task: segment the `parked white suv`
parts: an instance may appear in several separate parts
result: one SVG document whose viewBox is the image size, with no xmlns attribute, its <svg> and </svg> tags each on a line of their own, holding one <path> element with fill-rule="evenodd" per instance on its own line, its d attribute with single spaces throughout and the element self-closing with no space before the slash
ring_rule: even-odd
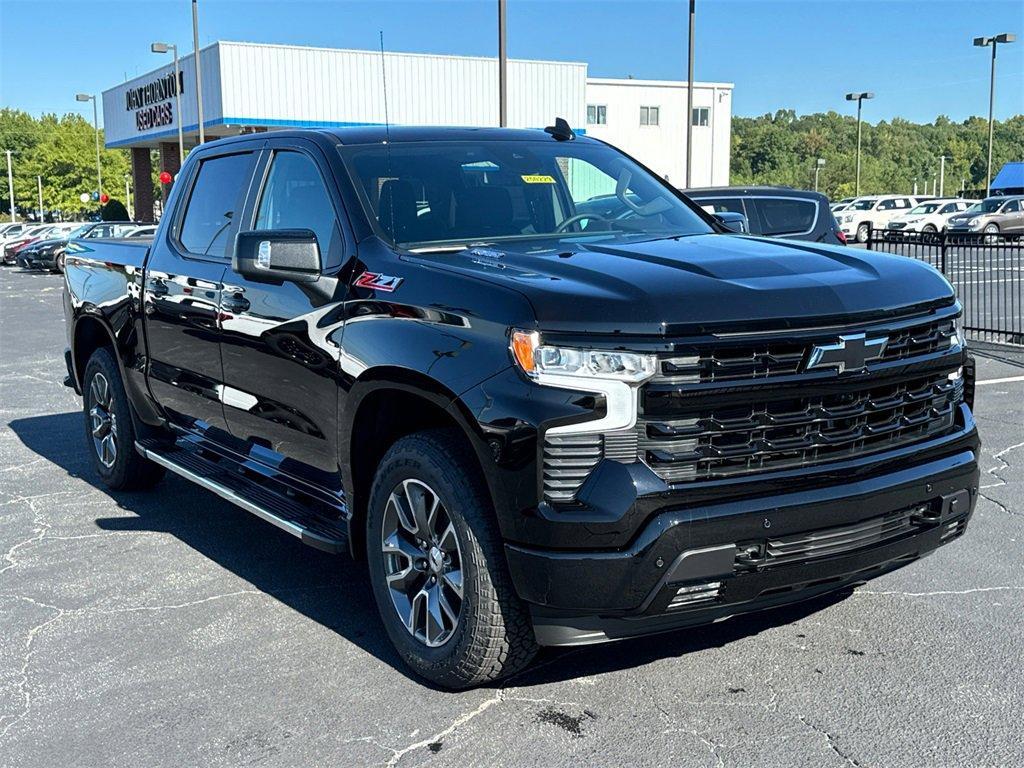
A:
<svg viewBox="0 0 1024 768">
<path fill-rule="evenodd" d="M 890 220 L 887 226 L 889 231 L 908 231 L 928 233 L 935 233 L 945 231 L 948 219 L 952 216 L 966 210 L 977 201 L 963 199 L 932 199 L 921 203 L 909 211 Z"/>
<path fill-rule="evenodd" d="M 867 240 L 869 228 L 885 229 L 891 219 L 909 212 L 918 202 L 911 196 L 874 195 L 859 197 L 838 215 L 837 219 L 843 232 L 847 237 L 861 243 Z"/>
</svg>

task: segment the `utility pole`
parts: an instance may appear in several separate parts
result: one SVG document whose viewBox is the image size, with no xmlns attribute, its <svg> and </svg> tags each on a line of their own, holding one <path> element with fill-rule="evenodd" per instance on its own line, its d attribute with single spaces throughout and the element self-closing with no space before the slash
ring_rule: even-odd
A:
<svg viewBox="0 0 1024 768">
<path fill-rule="evenodd" d="M 860 196 L 861 156 L 861 147 L 862 125 L 861 117 L 862 105 L 862 100 L 874 98 L 874 92 L 861 92 L 857 93 L 846 93 L 845 98 L 849 101 L 857 100 L 857 135 L 855 195 Z M 916 184 L 915 186 L 915 195 L 916 193 Z"/>
<path fill-rule="evenodd" d="M 39 208 L 39 222 L 43 223 L 44 216 L 43 209 L 42 188 L 41 175 L 37 175 L 38 204 Z"/>
<path fill-rule="evenodd" d="M 507 38 L 506 0 L 498 0 L 498 47 L 499 91 L 499 127 L 507 127 Z"/>
<path fill-rule="evenodd" d="M 939 187 L 939 197 L 942 197 L 944 193 L 944 170 L 945 160 L 948 158 L 943 154 L 940 158 Z"/>
<path fill-rule="evenodd" d="M 996 60 L 997 43 L 1007 44 L 1015 41 L 1015 35 L 1005 33 L 990 37 L 983 37 L 975 38 L 973 42 L 975 47 L 986 47 L 990 45 L 992 50 L 991 57 L 988 144 L 988 153 L 986 179 L 986 197 L 990 196 L 991 191 L 992 169 L 993 135 L 994 92 L 995 82 Z"/>
<path fill-rule="evenodd" d="M 96 96 L 83 93 L 76 94 L 76 101 L 81 102 L 92 101 L 94 114 L 95 145 L 96 153 L 97 183 L 97 195 L 102 197 L 102 175 L 100 159 L 100 149 L 97 102 Z"/>
<path fill-rule="evenodd" d="M 687 105 L 686 120 L 686 187 L 690 188 L 692 184 L 692 161 L 693 157 L 692 148 L 693 98 L 694 87 L 695 21 L 695 0 L 690 0 L 689 5 L 688 63 Z"/>
<path fill-rule="evenodd" d="M 9 193 L 10 219 L 12 223 L 16 221 L 14 198 L 13 176 L 12 171 L 12 150 L 5 150 L 7 162 L 7 169 Z"/>
<path fill-rule="evenodd" d="M 193 41 L 194 45 L 195 85 L 196 89 L 198 124 L 198 139 L 200 144 L 204 143 L 205 137 L 202 91 L 202 79 L 200 59 L 198 21 L 198 11 L 197 0 L 192 0 Z"/>
<path fill-rule="evenodd" d="M 183 126 L 181 106 L 181 91 L 182 79 L 180 73 L 178 51 L 177 44 L 155 42 L 151 44 L 151 52 L 156 53 L 166 53 L 169 51 L 173 52 L 176 110 L 176 120 L 178 132 L 179 160 L 179 167 L 184 164 L 183 131 Z"/>
</svg>

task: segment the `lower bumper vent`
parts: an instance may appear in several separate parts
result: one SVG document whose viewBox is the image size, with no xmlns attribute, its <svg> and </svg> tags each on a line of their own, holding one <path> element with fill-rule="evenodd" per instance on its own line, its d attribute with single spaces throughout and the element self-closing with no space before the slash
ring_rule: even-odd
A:
<svg viewBox="0 0 1024 768">
<path fill-rule="evenodd" d="M 718 599 L 721 586 L 721 581 L 703 583 L 680 586 L 665 610 L 669 611 L 714 602 Z"/>
</svg>

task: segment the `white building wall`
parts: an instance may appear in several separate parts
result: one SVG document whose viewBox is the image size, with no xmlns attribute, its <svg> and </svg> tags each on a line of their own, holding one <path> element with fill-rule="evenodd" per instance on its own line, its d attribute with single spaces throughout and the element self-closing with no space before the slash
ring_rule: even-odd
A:
<svg viewBox="0 0 1024 768">
<path fill-rule="evenodd" d="M 242 124 L 335 125 L 381 124 L 385 122 L 384 78 L 386 74 L 388 119 L 394 124 L 488 126 L 498 125 L 498 66 L 496 58 L 387 53 L 382 58 L 380 52 L 242 43 L 220 42 L 225 122 Z M 555 116 L 563 116 L 575 126 L 583 126 L 586 83 L 586 63 L 509 60 L 509 124 L 513 127 L 541 127 L 552 124 Z"/>
<path fill-rule="evenodd" d="M 687 91 L 685 83 L 674 81 L 652 81 L 625 79 L 588 78 L 586 104 L 606 106 L 606 124 L 586 124 L 587 134 L 606 141 L 628 153 L 676 186 L 685 187 L 686 171 L 686 149 Z M 709 108 L 709 126 L 693 126 L 693 169 L 691 183 L 692 187 L 728 185 L 729 178 L 732 83 L 695 83 L 693 108 L 705 107 Z M 640 124 L 642 106 L 659 107 L 659 126 L 645 126 Z"/>
</svg>

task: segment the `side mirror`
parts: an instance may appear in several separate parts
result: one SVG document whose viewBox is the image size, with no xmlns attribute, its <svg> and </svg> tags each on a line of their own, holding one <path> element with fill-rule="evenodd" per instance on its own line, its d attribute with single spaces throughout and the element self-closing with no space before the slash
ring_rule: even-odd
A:
<svg viewBox="0 0 1024 768">
<path fill-rule="evenodd" d="M 749 233 L 749 228 L 747 218 L 744 214 L 728 211 L 724 211 L 712 214 L 715 219 L 726 228 L 737 233 Z"/>
<path fill-rule="evenodd" d="M 311 230 L 301 229 L 283 230 L 263 230 L 240 232 L 236 235 L 233 268 L 236 273 L 257 281 L 276 282 L 314 282 L 321 274 L 320 252 L 316 236 Z"/>
</svg>

